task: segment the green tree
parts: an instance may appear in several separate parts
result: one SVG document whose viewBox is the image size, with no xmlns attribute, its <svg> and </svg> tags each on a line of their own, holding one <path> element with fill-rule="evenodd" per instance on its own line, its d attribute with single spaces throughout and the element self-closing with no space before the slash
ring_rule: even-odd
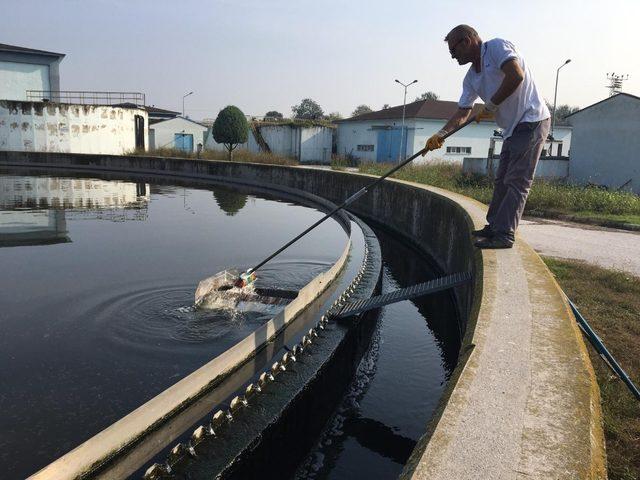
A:
<svg viewBox="0 0 640 480">
<path fill-rule="evenodd" d="M 390 107 L 390 105 L 386 103 L 382 106 L 383 111 L 385 109 L 391 108 Z"/>
<path fill-rule="evenodd" d="M 337 120 L 341 120 L 343 118 L 340 112 L 335 111 L 337 112 L 332 112 L 327 115 L 326 118 L 328 120 L 332 122 L 333 122 Z"/>
<path fill-rule="evenodd" d="M 313 100 L 309 98 L 304 98 L 299 105 L 294 105 L 292 108 L 294 118 L 316 120 L 323 118 L 324 114 L 323 110 L 318 103 Z"/>
<path fill-rule="evenodd" d="M 416 97 L 415 101 L 416 101 L 433 100 L 431 101 L 439 100 L 439 96 L 435 93 L 431 91 L 427 91 L 418 97 Z"/>
<path fill-rule="evenodd" d="M 355 110 L 351 113 L 353 117 L 363 114 L 372 112 L 372 110 L 368 105 L 362 104 L 358 106 L 357 106 Z"/>
<path fill-rule="evenodd" d="M 214 140 L 218 143 L 222 143 L 228 151 L 228 160 L 231 161 L 233 157 L 233 150 L 240 144 L 247 142 L 248 136 L 248 124 L 245 116 L 241 110 L 235 106 L 228 106 L 220 111 L 213 125 L 212 130 Z"/>
<path fill-rule="evenodd" d="M 565 118 L 567 116 L 579 110 L 579 107 L 570 106 L 565 104 L 556 106 L 555 116 L 553 110 L 553 106 L 547 102 L 547 106 L 550 112 L 555 118 L 555 126 L 566 126 L 570 125 L 569 120 Z"/>
<path fill-rule="evenodd" d="M 277 111 L 273 110 L 274 111 L 268 111 L 265 115 L 265 117 L 273 118 L 278 119 L 283 119 L 283 114 Z"/>
</svg>

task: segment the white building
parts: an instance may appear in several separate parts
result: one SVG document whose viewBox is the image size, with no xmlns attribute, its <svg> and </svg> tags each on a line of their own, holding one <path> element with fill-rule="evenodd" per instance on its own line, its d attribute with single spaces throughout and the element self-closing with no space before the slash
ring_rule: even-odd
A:
<svg viewBox="0 0 640 480">
<path fill-rule="evenodd" d="M 156 119 L 150 120 L 149 135 L 149 149 L 173 148 L 189 152 L 196 152 L 198 144 L 204 145 L 207 131 L 207 127 L 194 121 L 181 117 L 176 117 L 164 120 L 160 119 Z"/>
<path fill-rule="evenodd" d="M 144 109 L 144 95 L 115 92 L 60 92 L 59 64 L 65 55 L 22 47 L 0 44 L 0 150 L 111 154 L 125 154 L 137 148 L 144 149 L 148 143 L 147 113 Z M 122 107 L 113 105 L 112 99 L 121 101 L 130 96 L 138 103 L 129 103 Z"/>
<path fill-rule="evenodd" d="M 48 98 L 60 91 L 59 64 L 66 55 L 57 53 L 4 44 L 0 44 L 0 99 L 22 101 L 32 99 L 27 97 L 27 91 L 46 92 L 37 99 Z"/>
<path fill-rule="evenodd" d="M 0 150 L 108 154 L 123 155 L 137 148 L 144 149 L 147 144 L 147 112 L 142 108 L 124 108 L 107 105 L 88 105 L 61 103 L 0 100 Z"/>
<path fill-rule="evenodd" d="M 254 153 L 267 152 L 295 159 L 301 163 L 318 163 L 329 164 L 331 160 L 334 128 L 324 125 L 314 124 L 304 121 L 298 122 L 294 120 L 276 123 L 264 122 L 250 122 L 250 129 L 247 143 L 238 146 Z M 210 131 L 205 145 L 205 149 L 216 150 L 224 150 L 224 146 L 215 142 L 213 136 Z"/>
<path fill-rule="evenodd" d="M 404 135 L 401 135 L 403 106 L 400 105 L 338 121 L 337 145 L 339 155 L 353 155 L 361 160 L 375 162 L 396 162 L 401 157 L 411 156 L 424 148 L 427 139 L 441 129 L 458 108 L 457 102 L 445 101 L 420 100 L 406 105 Z M 445 146 L 441 149 L 427 153 L 426 160 L 443 160 L 462 164 L 464 157 L 486 158 L 489 151 L 490 141 L 498 127 L 494 122 L 473 123 L 447 139 Z M 557 156 L 559 148 L 562 155 L 568 155 L 571 139 L 571 127 L 556 127 L 554 144 L 546 149 Z M 497 140 L 494 152 L 500 153 L 502 142 Z M 476 113 L 479 106 L 475 106 L 472 113 Z"/>
<path fill-rule="evenodd" d="M 573 126 L 572 147 L 570 156 L 569 181 L 581 184 L 591 183 L 606 186 L 613 189 L 625 189 L 640 195 L 640 112 L 640 97 L 624 93 L 620 93 L 575 112 L 567 117 Z"/>
</svg>

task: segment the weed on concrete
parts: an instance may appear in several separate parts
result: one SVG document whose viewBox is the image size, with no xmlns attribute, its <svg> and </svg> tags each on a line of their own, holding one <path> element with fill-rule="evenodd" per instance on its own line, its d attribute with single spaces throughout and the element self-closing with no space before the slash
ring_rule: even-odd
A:
<svg viewBox="0 0 640 480">
<path fill-rule="evenodd" d="M 609 350 L 636 385 L 640 385 L 640 278 L 621 272 L 604 269 L 579 262 L 544 258 L 563 289 L 603 341 Z M 601 392 L 608 465 L 609 480 L 640 480 L 640 403 L 604 363 L 589 344 L 588 349 L 596 374 Z"/>
</svg>

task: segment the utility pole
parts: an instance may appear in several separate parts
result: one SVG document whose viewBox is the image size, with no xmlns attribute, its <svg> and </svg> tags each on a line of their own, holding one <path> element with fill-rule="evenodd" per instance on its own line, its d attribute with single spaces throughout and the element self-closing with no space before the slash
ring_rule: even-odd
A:
<svg viewBox="0 0 640 480">
<path fill-rule="evenodd" d="M 406 105 L 407 87 L 417 82 L 419 80 L 415 80 L 407 84 L 402 83 L 397 79 L 395 79 L 395 82 L 398 83 L 404 87 L 403 113 L 402 114 L 402 125 L 400 145 L 400 149 L 398 157 L 398 162 L 402 161 L 402 154 L 403 142 L 405 134 L 404 127 L 405 129 L 405 113 Z"/>
<path fill-rule="evenodd" d="M 613 73 L 607 73 L 607 78 L 609 81 L 609 85 L 606 87 L 610 90 L 609 97 L 610 97 L 620 92 L 620 90 L 622 87 L 622 83 L 629 78 L 629 75 L 620 74 L 616 74 L 612 72 Z"/>
<path fill-rule="evenodd" d="M 559 72 L 562 67 L 571 62 L 571 59 L 567 59 L 557 70 L 554 95 L 554 100 L 552 117 L 551 134 L 551 138 L 554 139 L 554 131 L 556 116 L 556 108 L 557 94 L 558 84 Z"/>
<path fill-rule="evenodd" d="M 183 94 L 182 101 L 182 116 L 184 119 L 185 113 L 185 98 L 188 96 L 192 95 L 194 92 L 192 91 L 188 93 L 184 95 Z"/>
</svg>

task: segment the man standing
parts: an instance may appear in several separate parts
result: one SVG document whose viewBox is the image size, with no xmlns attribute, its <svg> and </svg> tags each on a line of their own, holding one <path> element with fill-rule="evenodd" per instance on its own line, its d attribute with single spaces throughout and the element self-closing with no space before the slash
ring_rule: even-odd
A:
<svg viewBox="0 0 640 480">
<path fill-rule="evenodd" d="M 494 120 L 503 130 L 504 141 L 495 178 L 493 195 L 487 215 L 487 224 L 483 229 L 472 232 L 477 238 L 475 245 L 480 248 L 511 248 L 515 239 L 515 234 L 533 180 L 535 169 L 548 134 L 550 122 L 550 113 L 533 80 L 532 75 L 523 58 L 509 41 L 497 38 L 483 43 L 475 29 L 466 25 L 458 25 L 445 37 L 451 56 L 461 65 L 472 63 L 463 81 L 463 89 L 456 113 L 449 119 L 444 128 L 427 140 L 426 146 L 429 151 L 443 147 L 445 134 L 468 120 L 475 100 L 479 97 L 485 102 L 475 120 Z"/>
</svg>

